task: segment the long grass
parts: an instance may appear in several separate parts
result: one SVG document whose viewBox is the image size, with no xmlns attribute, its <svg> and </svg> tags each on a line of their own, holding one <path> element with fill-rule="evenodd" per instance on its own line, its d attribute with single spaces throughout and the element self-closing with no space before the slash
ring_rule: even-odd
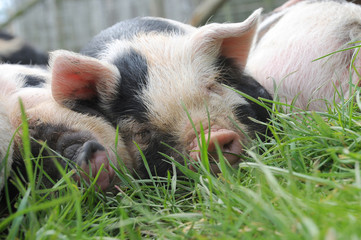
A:
<svg viewBox="0 0 361 240">
<path fill-rule="evenodd" d="M 116 187 L 117 193 L 101 193 L 95 191 L 94 184 L 78 186 L 71 178 L 73 171 L 63 173 L 63 178 L 56 182 L 53 187 L 47 188 L 38 183 L 38 177 L 47 177 L 40 167 L 31 170 L 39 174 L 30 174 L 29 184 L 22 185 L 20 180 L 12 180 L 19 190 L 19 196 L 11 202 L 14 209 L 8 214 L 3 214 L 0 219 L 0 239 L 328 239 L 361 239 L 361 105 L 359 91 L 354 94 L 348 101 L 337 104 L 327 112 L 320 113 L 316 112 L 290 111 L 293 107 L 274 101 L 270 112 L 272 116 L 268 126 L 272 136 L 265 140 L 255 139 L 245 150 L 239 168 L 230 168 L 218 148 L 221 173 L 217 175 L 210 174 L 207 154 L 202 154 L 202 161 L 195 166 L 196 172 L 192 171 L 180 164 L 174 163 L 173 167 L 181 170 L 185 176 L 170 175 L 163 178 L 152 176 L 148 179 L 136 179 L 123 169 L 117 171 L 117 176 L 122 180 L 122 184 Z M 25 161 L 39 161 L 40 156 L 32 156 L 28 149 L 24 148 Z M 24 145 L 29 144 L 29 139 L 24 137 Z M 200 141 L 205 141 L 204 133 Z M 172 160 L 165 155 L 164 159 Z"/>
<path fill-rule="evenodd" d="M 179 164 L 173 164 L 184 172 L 185 178 L 169 174 L 165 179 L 153 176 L 149 179 L 136 179 L 124 171 L 116 172 L 123 182 L 117 189 L 117 194 L 96 193 L 94 186 L 78 188 L 70 176 L 74 172 L 63 173 L 64 177 L 51 188 L 45 188 L 37 183 L 35 174 L 31 175 L 32 179 L 28 185 L 19 185 L 20 194 L 14 203 L 15 211 L 2 217 L 0 222 L 1 238 L 16 239 L 211 239 L 358 239 L 361 234 L 361 173 L 360 169 L 361 153 L 361 104 L 355 100 L 326 113 L 304 112 L 295 114 L 284 110 L 284 105 L 276 103 L 272 111 L 272 117 L 269 128 L 273 136 L 265 141 L 255 139 L 243 156 L 243 162 L 236 169 L 229 167 L 220 154 L 220 166 L 222 173 L 216 176 L 211 174 L 204 165 L 195 166 L 198 171 L 194 172 Z M 29 153 L 24 154 L 30 162 L 39 159 Z M 358 92 L 354 97 L 359 99 Z"/>
</svg>

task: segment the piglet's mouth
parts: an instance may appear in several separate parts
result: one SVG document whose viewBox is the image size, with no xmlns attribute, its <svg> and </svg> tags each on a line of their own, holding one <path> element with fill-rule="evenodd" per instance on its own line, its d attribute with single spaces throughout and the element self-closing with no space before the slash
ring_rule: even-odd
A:
<svg viewBox="0 0 361 240">
<path fill-rule="evenodd" d="M 208 149 L 207 147 L 208 155 L 211 160 L 218 162 L 218 155 L 216 151 L 216 143 L 220 148 L 224 156 L 228 161 L 231 165 L 239 161 L 239 155 L 243 149 L 241 142 L 241 136 L 234 131 L 227 129 L 216 127 L 212 127 L 211 129 L 205 132 L 205 137 L 208 144 Z M 196 136 L 190 145 L 190 157 L 195 161 L 199 161 L 201 153 L 200 154 L 200 149 L 199 145 L 200 141 L 199 141 Z M 216 166 L 211 168 L 215 172 L 219 172 L 219 170 Z M 193 166 L 190 166 L 190 169 L 194 170 Z"/>
</svg>

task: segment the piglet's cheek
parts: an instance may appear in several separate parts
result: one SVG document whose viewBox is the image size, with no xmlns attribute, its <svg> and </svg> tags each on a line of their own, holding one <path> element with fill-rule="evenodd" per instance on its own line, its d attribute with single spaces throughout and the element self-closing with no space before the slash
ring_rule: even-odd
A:
<svg viewBox="0 0 361 240">
<path fill-rule="evenodd" d="M 37 88 L 30 88 L 28 89 L 23 89 L 16 94 L 12 95 L 10 99 L 9 100 L 9 105 L 15 108 L 19 105 L 19 99 L 21 99 L 24 105 L 25 109 L 29 109 L 36 106 L 41 103 L 51 101 L 51 97 L 50 92 L 45 89 Z"/>
</svg>

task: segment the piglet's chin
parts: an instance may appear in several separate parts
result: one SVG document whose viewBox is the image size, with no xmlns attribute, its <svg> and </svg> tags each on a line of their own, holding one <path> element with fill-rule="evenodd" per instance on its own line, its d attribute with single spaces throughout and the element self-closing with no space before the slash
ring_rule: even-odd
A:
<svg viewBox="0 0 361 240">
<path fill-rule="evenodd" d="M 225 157 L 231 165 L 236 164 L 239 160 L 239 154 L 242 152 L 243 148 L 241 143 L 241 139 L 240 135 L 235 132 L 231 130 L 225 129 L 220 129 L 216 127 L 215 129 L 211 128 L 210 132 L 205 132 L 205 137 L 207 142 L 209 137 L 209 139 L 207 151 L 211 161 L 213 158 L 217 162 L 219 161 L 217 152 L 216 151 L 216 143 L 219 146 Z M 201 153 L 200 152 L 200 148 L 198 144 L 199 140 L 195 138 L 190 145 L 191 149 L 190 150 L 190 157 L 195 161 L 199 161 Z M 212 171 L 216 173 L 220 171 L 216 165 L 217 164 L 213 164 Z M 190 166 L 190 169 L 194 171 L 195 170 L 193 166 Z"/>
</svg>

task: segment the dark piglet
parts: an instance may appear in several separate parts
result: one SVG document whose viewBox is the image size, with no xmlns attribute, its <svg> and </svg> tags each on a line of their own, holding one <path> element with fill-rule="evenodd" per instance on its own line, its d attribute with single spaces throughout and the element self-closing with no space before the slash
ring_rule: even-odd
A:
<svg viewBox="0 0 361 240">
<path fill-rule="evenodd" d="M 0 62 L 12 64 L 22 64 L 26 65 L 30 64 L 35 65 L 47 65 L 48 61 L 48 54 L 40 51 L 35 48 L 21 39 L 5 32 L 0 30 Z"/>
</svg>

